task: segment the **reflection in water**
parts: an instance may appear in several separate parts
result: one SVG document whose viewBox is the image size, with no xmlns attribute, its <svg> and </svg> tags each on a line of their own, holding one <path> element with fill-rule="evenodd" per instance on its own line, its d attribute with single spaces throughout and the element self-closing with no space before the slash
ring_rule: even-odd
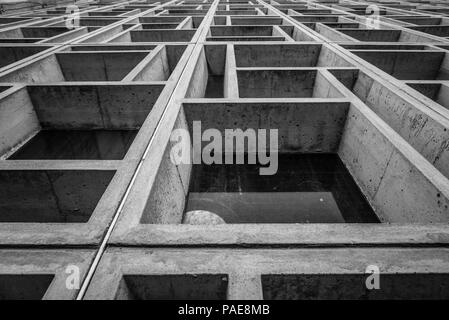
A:
<svg viewBox="0 0 449 320">
<path fill-rule="evenodd" d="M 119 160 L 124 157 L 138 130 L 42 130 L 8 159 L 84 159 Z"/>
<path fill-rule="evenodd" d="M 279 154 L 279 168 L 277 174 L 270 176 L 259 176 L 259 165 L 194 165 L 192 175 L 186 211 L 197 210 L 205 210 L 213 212 L 220 216 L 228 223 L 347 223 L 380 222 L 342 162 L 336 154 Z"/>
</svg>

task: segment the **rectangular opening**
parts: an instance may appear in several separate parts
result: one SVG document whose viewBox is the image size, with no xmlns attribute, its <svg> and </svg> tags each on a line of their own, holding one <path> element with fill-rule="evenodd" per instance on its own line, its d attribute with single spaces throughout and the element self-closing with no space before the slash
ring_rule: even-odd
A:
<svg viewBox="0 0 449 320">
<path fill-rule="evenodd" d="M 419 26 L 411 26 L 407 28 L 418 31 L 427 33 L 435 36 L 442 37 L 449 37 L 449 25 L 430 25 L 424 26 L 426 25 L 423 25 Z"/>
<path fill-rule="evenodd" d="M 21 274 L 16 275 L 12 274 L 0 274 L 0 300 L 42 300 L 55 275 Z"/>
<path fill-rule="evenodd" d="M 140 128 L 157 100 L 164 86 L 160 85 L 133 84 L 128 85 L 116 83 L 118 85 L 90 85 L 86 84 L 74 85 L 34 85 L 27 88 L 32 104 L 42 128 L 47 129 L 82 130 L 94 130 L 98 129 L 115 130 L 132 130 Z"/>
<path fill-rule="evenodd" d="M 234 25 L 232 26 L 211 26 L 209 36 L 207 37 L 207 41 L 284 41 L 285 37 L 279 33 L 274 30 L 273 26 L 265 25 Z"/>
<path fill-rule="evenodd" d="M 226 164 L 222 155 L 218 155 L 223 164 L 193 164 L 184 212 L 199 211 L 206 211 L 218 216 L 226 223 L 333 223 L 356 222 L 380 222 L 371 207 L 336 153 L 344 127 L 348 110 L 348 103 L 329 102 L 287 103 L 184 103 L 185 120 L 192 137 L 194 121 L 201 121 L 201 131 L 213 128 L 220 131 L 223 137 L 222 148 L 230 138 L 226 137 L 226 129 L 240 128 L 244 133 L 249 129 L 278 129 L 278 155 L 272 157 L 274 175 L 261 175 L 259 169 L 270 165 L 248 164 L 248 154 L 244 154 L 245 164 L 236 164 L 237 140 L 234 141 L 233 164 Z M 256 132 L 253 138 L 249 135 L 242 139 L 247 150 L 256 150 Z M 184 223 L 191 223 L 189 215 L 184 214 Z M 210 141 L 202 141 L 201 151 L 208 145 Z M 145 216 L 141 222 L 146 223 L 154 221 Z"/>
<path fill-rule="evenodd" d="M 321 45 L 284 45 L 280 44 L 275 46 L 271 45 L 234 45 L 236 64 L 237 67 L 311 67 L 316 66 L 321 49 Z"/>
<path fill-rule="evenodd" d="M 196 31 L 197 30 L 183 30 L 161 29 L 153 29 L 151 30 L 134 30 L 130 31 L 131 41 L 134 42 L 187 42 L 191 41 Z"/>
<path fill-rule="evenodd" d="M 50 47 L 28 46 L 0 46 L 0 67 L 3 67 L 33 55 L 38 53 Z"/>
<path fill-rule="evenodd" d="M 66 85 L 44 86 L 36 85 L 24 88 L 3 97 L 0 101 L 0 111 L 2 115 L 0 119 L 0 157 L 14 159 L 91 159 L 114 160 L 122 159 L 136 136 L 138 130 L 146 119 L 164 86 L 140 85 L 91 85 Z"/>
<path fill-rule="evenodd" d="M 116 171 L 78 170 L 1 170 L 0 175 L 0 222 L 51 223 L 84 223 L 88 221 L 99 201 L 114 175 Z"/>
<path fill-rule="evenodd" d="M 234 45 L 235 58 L 237 67 L 288 67 L 292 68 L 301 67 L 315 67 L 336 66 L 340 67 L 344 66 L 351 67 L 349 63 L 327 47 L 317 44 L 298 45 L 296 44 L 264 45 L 240 45 Z"/>
<path fill-rule="evenodd" d="M 228 276 L 224 274 L 184 274 L 180 275 L 124 275 L 120 282 L 116 297 L 117 300 L 225 300 L 227 296 L 228 282 Z"/>
<path fill-rule="evenodd" d="M 14 160 L 57 160 L 71 159 L 76 160 L 91 160 L 95 159 L 106 160 L 122 160 L 137 134 L 137 130 L 41 130 L 30 140 L 12 155 L 7 159 Z"/>
<path fill-rule="evenodd" d="M 205 46 L 205 47 L 197 63 L 186 97 L 191 98 L 195 97 L 202 98 L 224 98 L 224 80 L 226 52 L 226 46 L 222 45 L 214 45 L 212 46 Z"/>
<path fill-rule="evenodd" d="M 449 274 L 416 273 L 412 273 L 391 274 L 381 273 L 380 278 L 380 289 L 376 290 L 369 290 L 366 286 L 366 281 L 368 274 L 314 274 L 292 275 L 262 275 L 263 298 L 267 300 L 382 300 L 386 299 L 393 300 L 419 300 L 432 299 L 445 300 L 449 299 Z"/>
<path fill-rule="evenodd" d="M 20 29 L 22 33 L 24 38 L 49 38 L 57 36 L 70 31 L 67 27 L 23 27 Z"/>
<path fill-rule="evenodd" d="M 259 173 L 260 164 L 254 165 L 245 164 L 219 165 L 193 165 L 191 180 L 186 208 L 186 212 L 197 211 L 206 211 L 217 215 L 228 224 L 239 223 L 349 223 L 380 222 L 376 216 L 344 165 L 336 154 L 278 154 L 278 169 L 275 175 L 265 176 Z"/>
<path fill-rule="evenodd" d="M 170 150 L 175 147 L 174 142 L 167 141 L 157 174 L 141 214 L 140 224 L 204 224 L 227 223 L 211 210 L 203 221 L 193 221 L 189 218 L 204 208 L 191 205 L 203 196 L 210 197 L 201 203 L 211 207 L 223 200 L 221 209 L 232 218 L 232 210 L 239 210 L 249 203 L 263 206 L 268 196 L 246 195 L 244 201 L 239 200 L 240 194 L 263 192 L 278 192 L 276 188 L 286 187 L 284 194 L 274 194 L 275 197 L 290 197 L 290 193 L 304 192 L 287 199 L 293 208 L 301 207 L 296 201 L 307 202 L 306 192 L 315 192 L 317 206 L 331 204 L 324 209 L 330 212 L 341 205 L 342 198 L 333 190 L 326 187 L 325 175 L 332 175 L 332 186 L 342 186 L 341 190 L 358 190 L 342 197 L 352 198 L 347 210 L 339 210 L 337 214 L 341 222 L 355 221 L 362 222 L 434 223 L 447 221 L 447 208 L 449 203 L 444 192 L 432 179 L 423 175 L 418 163 L 403 156 L 400 148 L 392 143 L 381 130 L 370 122 L 372 115 L 363 105 L 333 99 L 289 102 L 282 100 L 268 100 L 264 102 L 247 100 L 240 102 L 229 100 L 218 102 L 192 100 L 186 99 L 172 129 L 188 129 L 195 144 L 194 154 L 202 154 L 202 159 L 177 164 L 170 160 Z M 331 82 L 337 83 L 340 78 L 365 103 L 413 146 L 421 141 L 422 137 L 409 130 L 421 130 L 421 126 L 406 127 L 411 120 L 397 119 L 387 114 L 396 110 L 396 106 L 413 107 L 394 95 L 393 91 L 385 91 L 391 99 L 379 99 L 379 91 L 387 90 L 385 86 L 357 70 L 351 70 L 346 74 L 343 69 L 338 69 L 337 80 L 323 73 Z M 246 152 L 248 156 L 255 154 L 260 141 L 257 137 L 261 129 L 266 130 L 266 147 L 274 138 L 278 144 L 270 148 L 272 157 L 261 165 L 260 157 L 252 158 L 254 162 L 233 160 L 234 166 L 221 165 L 209 166 L 211 162 L 223 163 L 223 152 L 235 156 Z M 276 179 L 276 174 L 297 175 L 293 181 L 301 182 L 301 158 L 317 157 L 308 168 L 310 173 L 318 173 L 316 180 L 310 179 L 295 188 L 288 189 L 288 182 L 278 183 L 283 179 Z M 436 156 L 431 172 L 437 176 L 440 169 L 443 174 L 448 174 L 447 153 L 436 154 L 430 149 L 430 153 L 422 153 L 427 157 Z M 428 133 L 441 132 L 442 140 L 445 136 L 445 128 L 434 119 L 418 116 L 419 120 L 429 127 Z M 266 215 L 274 222 L 283 212 L 273 207 L 273 203 L 286 203 L 285 198 L 265 204 L 269 211 Z M 287 205 L 285 221 L 310 221 L 308 217 L 292 216 Z M 250 210 L 244 209 L 232 221 L 236 223 L 244 222 L 243 218 Z M 335 216 L 325 215 L 321 221 L 326 223 L 338 221 Z M 233 208 L 230 199 L 230 195 L 245 204 Z M 318 164 L 324 163 L 334 172 L 321 172 Z M 250 223 L 258 223 L 258 214 L 262 209 L 253 209 L 255 219 Z M 311 206 L 310 212 L 315 212 L 314 218 L 324 211 Z M 427 146 L 441 150 L 441 140 Z M 299 189 L 309 183 L 313 186 L 320 185 L 317 189 Z M 346 219 L 348 212 L 358 206 L 357 213 Z M 341 174 L 346 176 L 339 181 L 333 179 Z M 277 129 L 272 139 L 270 129 Z M 263 168 L 266 173 L 263 177 L 259 169 Z M 252 163 L 248 167 L 237 163 Z M 333 196 L 333 203 L 326 196 Z M 198 85 L 194 74 L 193 83 Z M 273 156 L 277 151 L 280 157 Z M 373 94 L 377 99 L 369 98 Z"/>
</svg>

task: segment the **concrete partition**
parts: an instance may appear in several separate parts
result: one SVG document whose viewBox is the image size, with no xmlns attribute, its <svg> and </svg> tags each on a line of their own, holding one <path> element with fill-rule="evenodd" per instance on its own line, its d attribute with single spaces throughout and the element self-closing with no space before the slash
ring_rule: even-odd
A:
<svg viewBox="0 0 449 320">
<path fill-rule="evenodd" d="M 100 264 L 93 282 L 85 298 L 90 300 L 107 299 L 208 299 L 249 299 L 253 300 L 274 299 L 288 300 L 301 299 L 429 299 L 446 299 L 448 295 L 447 250 L 442 249 L 346 249 L 258 249 L 248 250 L 236 248 L 230 249 L 175 249 L 109 248 Z M 382 270 L 384 285 L 380 290 L 370 291 L 363 286 L 366 264 L 376 262 Z M 396 266 L 398 260 L 402 261 L 400 267 Z"/>
<path fill-rule="evenodd" d="M 352 92 L 363 102 L 368 106 L 392 128 L 441 172 L 444 176 L 448 177 L 448 170 L 446 158 L 448 149 L 446 145 L 449 138 L 449 124 L 448 120 L 435 112 L 425 109 L 421 106 L 414 105 L 407 97 L 396 92 L 362 72 L 358 72 L 352 87 Z"/>
</svg>

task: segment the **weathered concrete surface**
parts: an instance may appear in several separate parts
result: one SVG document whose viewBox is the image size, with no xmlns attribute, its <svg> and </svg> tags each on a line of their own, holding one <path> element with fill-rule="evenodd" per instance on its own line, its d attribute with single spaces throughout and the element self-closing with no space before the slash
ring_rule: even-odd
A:
<svg viewBox="0 0 449 320">
<path fill-rule="evenodd" d="M 163 84 L 128 84 L 101 82 L 97 83 L 81 84 L 72 83 L 68 84 L 38 85 L 27 87 L 35 110 L 42 126 L 45 127 L 67 129 L 71 128 L 86 129 L 102 128 L 107 129 L 138 129 L 142 124 L 152 109 L 163 89 Z"/>
<path fill-rule="evenodd" d="M 443 285 L 447 291 L 437 291 L 435 282 L 423 283 L 419 286 L 415 285 L 419 279 L 407 281 L 401 285 L 406 289 L 401 292 L 419 296 L 442 298 L 447 297 L 448 276 L 448 252 L 444 249 L 369 249 L 311 249 L 267 250 L 255 249 L 251 250 L 231 249 L 109 249 L 102 260 L 86 295 L 86 299 L 148 298 L 154 297 L 150 288 L 141 294 L 147 283 L 152 283 L 163 290 L 162 279 L 173 284 L 174 293 L 184 294 L 183 298 L 192 295 L 192 286 L 187 283 L 187 279 L 197 279 L 194 292 L 199 298 L 216 297 L 215 291 L 205 294 L 212 284 L 216 282 L 215 289 L 226 285 L 228 299 L 261 299 L 273 292 L 274 287 L 265 281 L 260 284 L 262 275 L 284 275 L 288 274 L 325 276 L 334 274 L 339 275 L 359 275 L 363 284 L 365 280 L 365 270 L 368 265 L 375 264 L 380 268 L 381 274 L 388 274 L 392 277 L 417 273 L 436 273 L 440 275 L 438 286 Z M 278 286 L 278 297 L 294 299 L 302 288 L 292 292 L 294 286 L 287 291 Z M 320 298 L 313 295 L 318 285 L 309 282 L 310 298 Z M 341 290 L 350 288 L 349 283 L 344 283 L 340 286 Z M 332 295 L 331 289 L 327 288 L 322 294 Z M 388 287 L 378 295 L 391 293 Z M 229 285 L 222 280 L 225 276 L 229 277 Z M 128 290 L 123 289 L 124 281 L 128 283 Z M 401 298 L 396 293 L 395 298 Z M 190 278 L 195 274 L 197 278 Z M 140 285 L 136 283 L 138 278 Z M 216 279 L 213 283 L 210 279 Z M 172 297 L 173 293 L 167 297 Z"/>
<path fill-rule="evenodd" d="M 0 222 L 17 222 L 52 223 L 56 222 L 65 223 L 87 222 L 112 178 L 114 171 L 90 171 L 86 170 L 78 171 L 11 171 L 1 170 L 0 175 Z"/>
<path fill-rule="evenodd" d="M 32 55 L 34 55 L 44 50 L 48 49 L 48 47 L 42 46 L 10 46 L 4 45 L 6 46 L 0 46 L 0 67 L 3 67 L 15 62 L 23 59 Z"/>
<path fill-rule="evenodd" d="M 363 73 L 360 72 L 352 91 L 380 117 L 409 143 L 430 162 L 448 178 L 449 172 L 448 162 L 449 143 L 449 124 L 448 120 L 429 110 L 414 104 L 406 98 L 384 84 L 375 80 Z"/>
<path fill-rule="evenodd" d="M 0 222 L 0 246 L 90 246 L 96 250 L 107 231 L 111 231 L 114 214 L 119 214 L 111 239 L 104 238 L 106 246 L 228 246 L 227 250 L 154 249 L 111 250 L 104 256 L 87 296 L 112 298 L 207 297 L 221 298 L 306 297 L 298 286 L 321 290 L 321 297 L 333 297 L 328 288 L 338 283 L 340 299 L 359 290 L 353 285 L 368 264 L 379 262 L 386 273 L 438 273 L 437 280 L 444 285 L 447 272 L 446 249 L 412 249 L 416 246 L 446 246 L 449 240 L 447 224 L 448 189 L 446 152 L 448 47 L 445 37 L 447 18 L 420 18 L 405 5 L 399 5 L 402 15 L 385 2 L 379 29 L 371 31 L 364 16 L 365 7 L 351 2 L 314 2 L 309 5 L 286 3 L 235 4 L 215 1 L 198 6 L 176 0 L 159 4 L 113 3 L 99 7 L 83 7 L 82 29 L 66 30 L 62 16 L 66 11 L 57 7 L 26 15 L 24 22 L 0 19 L 0 40 L 5 60 L 0 76 L 0 129 L 3 154 L 17 148 L 40 129 L 140 129 L 125 158 L 118 160 L 0 160 L 0 174 L 9 199 L 0 199 L 0 206 L 17 205 L 20 210 L 1 216 L 5 219 L 19 218 L 55 220 L 57 211 L 81 207 L 83 222 Z M 264 224 L 182 225 L 185 198 L 189 196 L 191 165 L 173 163 L 170 159 L 172 129 L 189 129 L 192 116 L 212 126 L 249 128 L 280 127 L 282 149 L 291 152 L 338 152 L 372 206 L 386 224 Z M 25 279 L 0 275 L 0 283 L 23 290 L 7 292 L 21 296 L 24 290 L 40 297 L 55 271 L 31 268 L 36 285 L 31 287 Z M 23 274 L 22 263 L 47 256 L 43 251 L 20 251 L 23 255 L 9 264 Z M 404 277 L 402 291 L 420 295 L 423 284 Z M 281 250 L 235 250 L 236 246 L 280 246 Z M 94 198 L 108 174 L 112 179 L 94 208 Z M 44 52 L 12 51 L 8 48 L 35 48 L 45 43 L 50 47 Z M 42 205 L 37 214 L 29 214 L 31 201 Z M 423 91 L 427 98 L 401 80 L 409 79 Z M 324 275 L 347 274 L 342 278 L 313 278 L 313 274 Z M 299 247 L 324 246 L 328 249 L 288 249 L 291 245 Z M 449 12 L 441 8 L 426 15 Z M 371 246 L 370 250 L 344 247 Z M 75 179 L 72 172 L 78 173 L 85 178 Z M 54 180 L 56 172 L 65 178 Z M 167 284 L 177 290 L 168 293 Z M 149 287 L 157 287 L 157 296 Z"/>
<path fill-rule="evenodd" d="M 14 82 L 29 83 L 58 82 L 65 81 L 62 71 L 55 55 L 49 55 L 32 61 L 22 66 L 9 70 L 4 73 L 0 74 L 0 82 Z"/>
<path fill-rule="evenodd" d="M 440 71 L 440 69 L 445 53 L 441 51 L 414 51 L 410 50 L 404 51 L 382 51 L 350 50 L 352 52 L 366 61 L 373 64 L 394 77 L 401 80 L 432 80 L 438 78 Z"/>
<path fill-rule="evenodd" d="M 345 102 L 334 102 L 330 99 L 321 101 L 309 102 L 286 102 L 285 99 L 280 99 L 276 102 L 267 103 L 259 100 L 252 99 L 248 101 L 236 103 L 232 102 L 198 103 L 191 101 L 183 103 L 183 107 L 190 132 L 192 134 L 193 121 L 201 121 L 202 130 L 213 128 L 219 130 L 224 135 L 226 129 L 240 129 L 244 131 L 248 129 L 278 129 L 278 143 L 280 152 L 333 152 L 337 150 L 348 110 L 349 105 Z M 255 146 L 251 146 L 251 150 L 255 151 Z M 203 142 L 204 146 L 210 142 Z"/>
<path fill-rule="evenodd" d="M 241 98 L 290 98 L 313 97 L 313 91 L 315 84 L 316 74 L 316 70 L 242 70 L 238 70 L 237 75 L 239 87 L 239 94 Z"/>
<path fill-rule="evenodd" d="M 126 275 L 121 281 L 115 297 L 116 300 L 162 300 L 166 299 L 175 300 L 224 300 L 226 297 L 227 285 L 228 281 L 226 275 L 175 275 L 171 276 L 145 275 Z"/>
<path fill-rule="evenodd" d="M 121 52 L 93 53 L 74 52 L 58 53 L 56 56 L 64 75 L 65 81 L 121 81 L 149 52 L 134 51 Z"/>
</svg>

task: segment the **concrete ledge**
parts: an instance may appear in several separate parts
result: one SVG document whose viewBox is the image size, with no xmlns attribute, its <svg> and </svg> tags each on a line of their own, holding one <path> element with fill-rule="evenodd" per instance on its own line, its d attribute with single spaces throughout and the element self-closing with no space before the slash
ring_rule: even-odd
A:
<svg viewBox="0 0 449 320">
<path fill-rule="evenodd" d="M 415 295 L 432 295 L 432 286 L 449 286 L 447 280 L 449 253 L 444 249 L 329 249 L 251 250 L 186 249 L 146 249 L 114 248 L 107 251 L 101 261 L 84 299 L 149 299 L 156 298 L 174 299 L 195 297 L 200 298 L 224 298 L 213 294 L 226 288 L 226 299 L 261 299 L 271 297 L 276 291 L 276 296 L 293 299 L 296 295 L 281 286 L 274 289 L 266 279 L 269 275 L 296 275 L 301 276 L 360 275 L 360 286 L 364 285 L 366 268 L 370 265 L 376 265 L 380 270 L 380 278 L 385 280 L 388 276 L 395 277 L 416 274 L 417 278 L 411 278 L 404 284 L 408 289 L 399 292 Z M 427 282 L 430 287 L 423 286 L 417 287 L 412 284 L 420 281 L 418 274 L 439 274 L 441 278 L 438 283 Z M 142 280 L 136 286 L 130 281 L 129 276 L 138 277 Z M 170 283 L 172 290 L 168 293 L 163 288 L 162 284 L 168 285 Z M 317 284 L 309 283 L 311 293 L 315 292 Z M 195 275 L 196 282 L 187 282 L 188 277 Z M 342 283 L 339 292 L 343 294 L 346 283 Z M 346 294 L 352 294 L 350 287 L 346 287 Z M 216 282 L 207 281 L 213 276 L 217 278 Z M 146 287 L 146 281 L 153 283 L 151 287 Z M 391 297 L 400 298 L 398 292 Z M 390 294 L 387 288 L 383 294 Z M 154 285 L 157 278 L 160 284 Z M 312 294 L 309 298 L 318 298 Z M 221 283 L 216 283 L 221 279 Z"/>
</svg>

